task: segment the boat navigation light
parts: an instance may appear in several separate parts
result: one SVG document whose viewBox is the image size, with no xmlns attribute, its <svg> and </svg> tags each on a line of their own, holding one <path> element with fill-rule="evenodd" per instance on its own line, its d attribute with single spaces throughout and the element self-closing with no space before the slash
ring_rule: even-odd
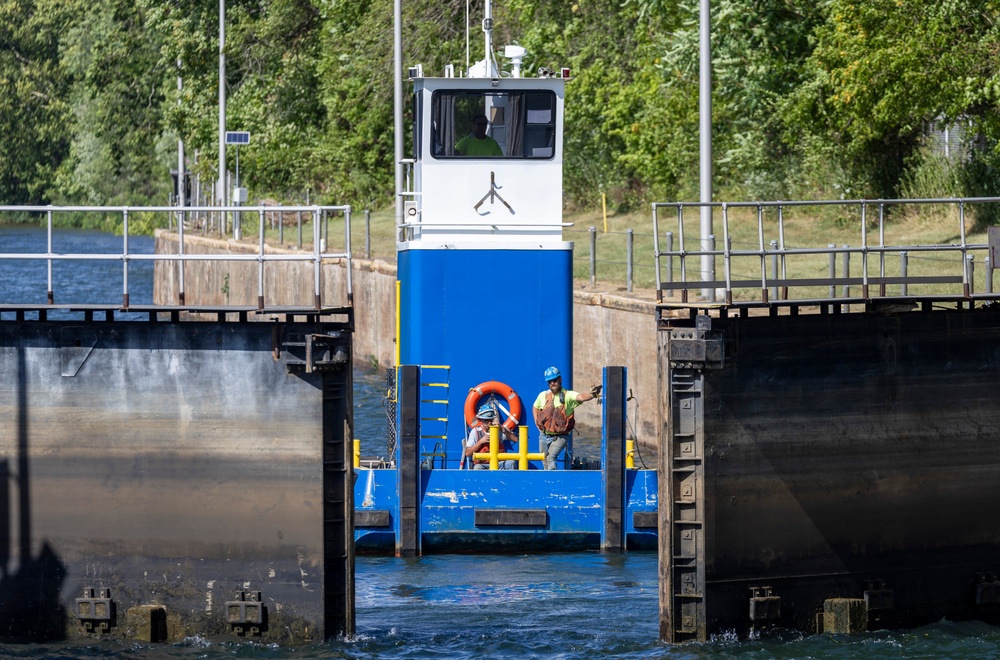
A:
<svg viewBox="0 0 1000 660">
<path fill-rule="evenodd" d="M 569 67 L 562 67 L 561 70 L 561 78 L 565 79 L 569 79 L 571 76 L 571 71 Z"/>
<path fill-rule="evenodd" d="M 407 68 L 408 78 L 412 80 L 419 78 L 423 78 L 422 64 L 417 64 L 417 65 Z"/>
</svg>

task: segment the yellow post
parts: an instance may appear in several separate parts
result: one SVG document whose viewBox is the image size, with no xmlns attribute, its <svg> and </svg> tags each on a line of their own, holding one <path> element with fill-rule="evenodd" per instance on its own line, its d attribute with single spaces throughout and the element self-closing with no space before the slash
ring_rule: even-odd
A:
<svg viewBox="0 0 1000 660">
<path fill-rule="evenodd" d="M 603 221 L 604 233 L 608 232 L 607 214 L 606 203 L 606 194 L 602 192 L 602 205 Z"/>
<path fill-rule="evenodd" d="M 355 469 L 360 468 L 360 459 L 361 451 L 360 453 L 361 441 L 358 439 L 353 439 L 353 465 Z"/>
<path fill-rule="evenodd" d="M 526 425 L 521 425 L 519 428 L 519 470 L 528 470 L 528 429 Z"/>
<path fill-rule="evenodd" d="M 630 439 L 626 441 L 626 469 L 634 469 L 635 467 L 634 453 L 635 445 L 635 441 Z"/>
<path fill-rule="evenodd" d="M 400 366 L 401 344 L 400 340 L 401 326 L 401 303 L 400 298 L 401 282 L 397 280 L 396 283 L 396 301 L 395 318 L 396 322 L 395 345 L 395 365 L 396 367 Z"/>
<path fill-rule="evenodd" d="M 489 444 L 490 470 L 498 470 L 498 464 L 499 462 L 497 457 L 499 452 L 499 427 L 495 425 L 491 425 L 489 429 Z"/>
</svg>

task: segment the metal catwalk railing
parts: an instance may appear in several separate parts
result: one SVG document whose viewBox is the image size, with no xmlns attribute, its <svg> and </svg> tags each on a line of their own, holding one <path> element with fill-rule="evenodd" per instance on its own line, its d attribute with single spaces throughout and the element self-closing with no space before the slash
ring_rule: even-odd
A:
<svg viewBox="0 0 1000 660">
<path fill-rule="evenodd" d="M 1000 243 L 1000 228 L 990 227 L 987 242 L 967 241 L 967 211 L 1000 202 L 1000 197 L 984 198 L 739 202 L 676 202 L 652 204 L 657 299 L 662 307 L 836 305 L 867 304 L 880 299 L 908 299 L 965 301 L 998 299 L 993 289 L 991 246 Z M 923 244 L 886 243 L 886 229 L 896 227 L 887 217 L 891 211 L 905 206 L 932 207 L 954 217 L 954 241 L 945 243 Z M 839 226 L 853 225 L 858 241 L 857 245 L 790 245 L 786 240 L 786 212 L 802 213 L 805 207 L 815 207 L 816 214 L 831 206 L 840 208 Z M 701 206 L 709 206 L 721 210 L 722 240 L 718 246 L 714 236 L 698 237 Z M 975 285 L 975 262 L 978 258 L 985 266 L 980 291 Z M 716 258 L 721 258 L 723 277 L 715 276 Z M 702 256 L 710 257 L 711 269 L 703 270 Z M 738 233 L 748 247 L 741 247 L 732 237 Z M 676 231 L 660 231 L 666 222 Z M 697 238 L 691 239 L 690 223 Z M 734 213 L 745 216 L 734 220 Z"/>
<path fill-rule="evenodd" d="M 213 311 L 225 311 L 231 307 L 234 311 L 319 312 L 326 309 L 350 307 L 353 303 L 351 256 L 351 206 L 236 206 L 232 207 L 120 206 L 20 206 L 0 205 L 0 217 L 16 215 L 21 217 L 37 215 L 43 218 L 47 233 L 47 249 L 43 252 L 9 252 L 0 244 L 0 262 L 8 260 L 43 261 L 47 263 L 47 304 L 41 305 L 6 301 L 3 308 L 87 308 L 86 301 L 62 301 L 55 305 L 53 286 L 53 263 L 59 261 L 120 261 L 122 268 L 122 298 L 119 310 L 137 310 L 137 305 L 130 305 L 129 264 L 134 261 L 167 262 L 177 264 L 178 300 L 176 305 L 142 305 L 144 309 L 164 308 L 197 310 L 185 297 L 185 265 L 195 262 L 240 262 L 257 264 L 257 305 L 211 305 Z M 53 235 L 60 228 L 55 221 L 57 214 L 116 214 L 121 216 L 121 251 L 112 253 L 61 253 L 53 251 Z M 237 238 L 248 214 L 256 214 L 258 219 L 258 233 L 255 252 L 235 253 L 228 249 L 214 253 L 190 253 L 186 251 L 185 227 L 186 219 L 229 213 L 233 219 L 232 226 Z M 312 305 L 282 305 L 282 291 L 274 292 L 269 299 L 265 297 L 265 271 L 267 266 L 280 262 L 298 262 L 311 264 Z M 284 213 L 307 214 L 312 218 L 312 249 L 305 251 L 281 251 L 265 250 L 266 223 L 277 215 L 280 223 Z M 163 215 L 162 226 L 177 232 L 177 252 L 172 254 L 138 253 L 130 250 L 130 216 L 135 217 L 141 214 Z M 331 301 L 323 298 L 321 269 L 323 260 L 341 259 L 346 261 L 346 300 Z M 344 247 L 342 251 L 327 251 L 324 225 L 329 215 L 342 212 L 344 219 Z M 243 240 L 240 245 L 248 248 L 255 243 Z"/>
</svg>

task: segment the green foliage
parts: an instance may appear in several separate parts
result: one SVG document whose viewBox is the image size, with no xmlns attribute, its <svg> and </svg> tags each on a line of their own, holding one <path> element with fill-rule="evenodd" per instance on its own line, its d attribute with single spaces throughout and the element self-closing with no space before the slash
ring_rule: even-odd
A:
<svg viewBox="0 0 1000 660">
<path fill-rule="evenodd" d="M 904 3 L 893 0 L 831 0 L 826 9 L 826 20 L 816 31 L 817 46 L 809 59 L 809 83 L 791 94 L 789 121 L 803 131 L 826 137 L 836 148 L 829 152 L 839 160 L 860 194 L 890 197 L 897 193 L 909 158 L 919 146 L 923 127 L 936 118 L 973 117 L 977 126 L 996 123 L 995 111 L 1000 91 L 995 63 L 998 9 L 995 2 L 980 0 L 916 0 Z"/>
<path fill-rule="evenodd" d="M 852 197 L 906 194 L 994 195 L 1000 184 L 1000 75 L 995 63 L 1000 47 L 1000 8 L 994 0 L 712 0 L 714 185 L 717 197 Z M 166 202 L 180 138 L 192 167 L 206 188 L 218 175 L 218 5 L 193 0 L 0 0 L 0 202 L 135 204 Z M 314 200 L 378 208 L 393 204 L 392 0 L 226 0 L 226 128 L 251 132 L 251 144 L 239 150 L 241 180 L 253 197 L 302 201 L 306 189 Z M 501 0 L 494 3 L 496 49 L 513 42 L 529 49 L 524 71 L 567 66 L 564 178 L 567 208 L 594 208 L 605 193 L 613 209 L 626 210 L 654 200 L 694 198 L 698 187 L 699 3 L 656 0 Z M 433 76 L 451 62 L 460 71 L 482 57 L 482 0 L 471 2 L 467 24 L 465 0 L 403 3 L 404 66 L 420 63 Z M 930 122 L 966 121 L 977 146 L 961 158 L 945 161 L 922 145 Z M 235 149 L 229 148 L 226 168 L 235 169 Z"/>
</svg>

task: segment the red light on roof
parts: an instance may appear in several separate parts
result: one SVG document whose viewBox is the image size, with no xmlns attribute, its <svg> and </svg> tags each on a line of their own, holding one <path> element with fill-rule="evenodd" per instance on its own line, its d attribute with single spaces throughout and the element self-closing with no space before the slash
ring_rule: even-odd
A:
<svg viewBox="0 0 1000 660">
<path fill-rule="evenodd" d="M 569 67 L 562 67 L 561 70 L 561 78 L 565 79 L 569 79 L 571 76 L 571 72 Z"/>
</svg>

